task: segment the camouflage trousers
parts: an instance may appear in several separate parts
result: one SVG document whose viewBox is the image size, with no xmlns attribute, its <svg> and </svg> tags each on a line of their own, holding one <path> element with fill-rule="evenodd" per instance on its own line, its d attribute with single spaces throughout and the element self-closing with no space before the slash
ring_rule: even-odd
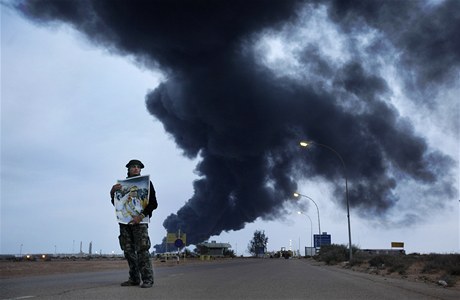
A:
<svg viewBox="0 0 460 300">
<path fill-rule="evenodd" d="M 129 278 L 131 281 L 140 283 L 141 279 L 145 283 L 153 283 L 153 270 L 152 263 L 149 251 L 151 244 L 148 232 L 148 225 L 146 224 L 130 225 L 120 224 L 120 233 L 119 240 L 121 249 L 124 251 L 124 255 L 128 262 L 129 268 Z"/>
</svg>

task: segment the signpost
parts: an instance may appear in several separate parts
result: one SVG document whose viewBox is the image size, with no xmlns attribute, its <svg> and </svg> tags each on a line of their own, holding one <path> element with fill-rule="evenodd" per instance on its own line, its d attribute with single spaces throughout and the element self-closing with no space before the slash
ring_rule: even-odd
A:
<svg viewBox="0 0 460 300">
<path fill-rule="evenodd" d="M 185 233 L 181 233 L 179 229 L 178 233 L 167 233 L 166 240 L 166 248 L 168 244 L 172 244 L 177 248 L 178 256 L 176 257 L 179 257 L 179 252 L 181 248 L 185 247 L 186 243 L 186 235 Z M 185 253 L 184 256 L 185 258 Z"/>
<path fill-rule="evenodd" d="M 321 235 L 317 234 L 314 234 L 314 246 L 315 248 L 319 248 L 323 245 L 331 245 L 331 235 L 326 233 L 327 232 L 323 232 Z"/>
<path fill-rule="evenodd" d="M 178 248 L 182 248 L 184 246 L 184 242 L 180 239 L 176 239 L 174 243 L 174 245 Z"/>
<path fill-rule="evenodd" d="M 391 247 L 394 248 L 404 248 L 404 242 L 391 242 Z"/>
</svg>

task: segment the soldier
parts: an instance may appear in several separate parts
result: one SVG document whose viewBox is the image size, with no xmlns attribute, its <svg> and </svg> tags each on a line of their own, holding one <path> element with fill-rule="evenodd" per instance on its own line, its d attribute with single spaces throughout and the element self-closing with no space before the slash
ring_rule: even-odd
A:
<svg viewBox="0 0 460 300">
<path fill-rule="evenodd" d="M 150 189 L 149 202 L 139 215 L 134 216 L 129 224 L 123 224 L 119 223 L 120 231 L 119 242 L 129 266 L 129 279 L 121 284 L 121 286 L 139 286 L 142 278 L 142 288 L 151 288 L 154 282 L 153 277 L 153 269 L 149 251 L 151 244 L 148 233 L 148 224 L 142 224 L 140 223 L 146 216 L 151 217 L 152 211 L 156 209 L 158 205 L 153 185 L 150 181 Z M 126 166 L 128 169 L 128 178 L 136 176 L 140 176 L 141 170 L 144 166 L 140 160 L 130 160 Z M 121 184 L 114 184 L 110 192 L 112 205 L 114 203 L 114 196 L 116 191 L 122 188 Z"/>
</svg>

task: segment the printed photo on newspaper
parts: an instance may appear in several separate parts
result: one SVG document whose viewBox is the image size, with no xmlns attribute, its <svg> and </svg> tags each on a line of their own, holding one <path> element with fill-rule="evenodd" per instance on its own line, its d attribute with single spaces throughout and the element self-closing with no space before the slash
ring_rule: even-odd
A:
<svg viewBox="0 0 460 300">
<path fill-rule="evenodd" d="M 149 175 L 143 175 L 116 181 L 122 185 L 122 189 L 115 192 L 114 202 L 117 220 L 120 223 L 127 224 L 136 216 L 140 214 L 147 205 L 149 200 L 149 190 L 150 182 Z M 150 221 L 147 215 L 140 223 L 147 223 Z"/>
</svg>

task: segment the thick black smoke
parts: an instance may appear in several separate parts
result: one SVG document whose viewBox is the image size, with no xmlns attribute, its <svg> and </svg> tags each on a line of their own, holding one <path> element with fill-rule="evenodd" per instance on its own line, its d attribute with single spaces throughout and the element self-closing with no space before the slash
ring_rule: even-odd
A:
<svg viewBox="0 0 460 300">
<path fill-rule="evenodd" d="M 112 0 L 60 1 L 21 1 L 16 7 L 26 16 L 38 22 L 50 23 L 60 21 L 69 23 L 95 43 L 121 55 L 131 55 L 148 67 L 162 69 L 168 79 L 146 97 L 148 111 L 163 123 L 165 130 L 171 134 L 186 156 L 202 158 L 196 169 L 201 178 L 194 182 L 194 194 L 176 214 L 171 214 L 163 223 L 169 233 L 180 229 L 187 233 L 189 244 L 200 242 L 223 231 L 238 230 L 259 217 L 270 219 L 283 215 L 283 202 L 290 200 L 299 180 L 319 176 L 336 184 L 335 195 L 342 206 L 345 202 L 343 170 L 337 157 L 328 150 L 316 148 L 306 151 L 299 148 L 298 141 L 306 138 L 330 146 L 340 153 L 346 163 L 350 194 L 350 204 L 355 211 L 381 217 L 399 201 L 404 201 L 397 192 L 400 182 L 444 187 L 437 191 L 440 197 L 451 197 L 455 191 L 451 182 L 452 159 L 429 148 L 425 139 L 417 134 L 409 120 L 402 117 L 390 100 L 393 95 L 391 85 L 380 70 L 379 59 L 398 54 L 396 71 L 403 91 L 416 96 L 410 99 L 424 105 L 443 105 L 432 101 L 439 89 L 459 82 L 460 41 L 456 35 L 460 27 L 460 2 L 455 0 L 431 5 L 417 1 L 251 1 L 243 0 L 221 1 L 120 1 Z M 284 69 L 269 68 L 264 62 L 264 53 L 254 48 L 261 39 L 278 34 L 287 40 L 306 22 L 322 12 L 326 10 L 326 20 L 343 37 L 342 47 L 352 54 L 341 60 L 331 60 L 321 49 L 321 41 L 314 43 L 307 39 L 294 41 L 303 49 L 295 53 L 297 64 L 293 76 L 283 75 Z M 367 32 L 377 32 L 380 37 L 359 48 L 358 35 Z M 304 28 L 321 35 L 323 28 Z"/>
</svg>

